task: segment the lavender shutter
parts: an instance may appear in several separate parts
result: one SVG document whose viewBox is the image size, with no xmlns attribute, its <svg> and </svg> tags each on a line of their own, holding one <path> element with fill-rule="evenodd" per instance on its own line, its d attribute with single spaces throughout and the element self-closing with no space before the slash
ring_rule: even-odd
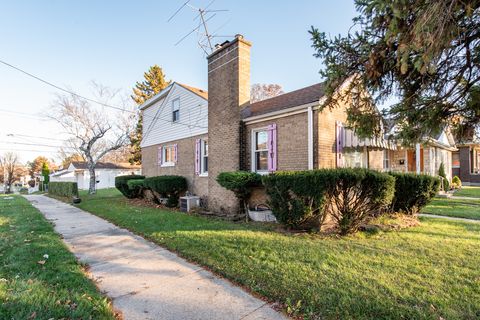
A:
<svg viewBox="0 0 480 320">
<path fill-rule="evenodd" d="M 160 165 L 161 166 L 163 162 L 162 163 L 163 155 L 163 147 L 161 146 L 159 147 L 158 148 L 158 165 Z"/>
<path fill-rule="evenodd" d="M 177 163 L 178 159 L 178 145 L 176 144 L 174 144 L 174 162 Z"/>
<path fill-rule="evenodd" d="M 343 148 L 344 140 L 343 142 L 344 134 L 344 128 L 342 123 L 338 121 L 336 123 L 336 151 L 337 167 L 343 167 L 344 165 L 343 152 Z"/>
<path fill-rule="evenodd" d="M 269 172 L 273 172 L 277 170 L 277 129 L 276 124 L 272 124 L 268 126 L 268 143 L 267 141 L 268 147 L 268 170 Z"/>
<path fill-rule="evenodd" d="M 200 139 L 196 139 L 195 144 L 195 173 L 197 176 L 200 172 L 200 155 L 201 145 L 201 141 Z"/>
</svg>

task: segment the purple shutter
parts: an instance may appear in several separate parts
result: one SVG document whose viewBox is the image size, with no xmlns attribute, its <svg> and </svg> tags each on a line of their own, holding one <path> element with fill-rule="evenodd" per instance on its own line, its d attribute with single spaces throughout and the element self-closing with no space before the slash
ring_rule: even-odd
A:
<svg viewBox="0 0 480 320">
<path fill-rule="evenodd" d="M 344 166 L 343 155 L 344 133 L 343 135 L 344 129 L 343 124 L 337 120 L 336 125 L 336 153 L 337 167 L 342 167 Z"/>
<path fill-rule="evenodd" d="M 177 163 L 178 159 L 178 145 L 176 144 L 174 144 L 174 163 Z"/>
<path fill-rule="evenodd" d="M 158 165 L 161 166 L 163 162 L 162 163 L 163 155 L 163 147 L 161 146 L 159 147 L 158 148 Z"/>
<path fill-rule="evenodd" d="M 267 141 L 268 147 L 268 170 L 269 172 L 273 172 L 277 170 L 277 129 L 276 124 L 272 124 L 268 126 L 268 143 Z"/>
<path fill-rule="evenodd" d="M 196 139 L 195 144 L 195 173 L 196 175 L 200 174 L 200 157 L 201 145 L 201 141 L 200 139 Z"/>
</svg>

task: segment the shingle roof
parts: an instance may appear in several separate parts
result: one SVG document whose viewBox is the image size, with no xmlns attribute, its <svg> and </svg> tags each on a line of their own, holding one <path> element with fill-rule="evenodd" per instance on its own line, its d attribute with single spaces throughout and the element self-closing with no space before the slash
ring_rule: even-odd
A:
<svg viewBox="0 0 480 320">
<path fill-rule="evenodd" d="M 96 166 L 94 167 L 97 169 L 135 169 L 138 167 L 136 166 L 130 166 L 112 163 L 110 162 L 97 162 Z M 86 162 L 74 161 L 70 163 L 77 169 L 83 170 L 87 170 L 87 166 Z"/>
<path fill-rule="evenodd" d="M 191 91 L 196 94 L 205 99 L 208 100 L 208 92 L 204 90 L 199 88 L 193 87 L 180 83 L 177 82 L 177 84 L 178 84 L 186 89 Z"/>
<path fill-rule="evenodd" d="M 268 99 L 252 103 L 242 111 L 243 116 L 244 118 L 281 110 L 310 103 L 317 102 L 324 94 L 324 83 L 319 83 L 314 85 L 303 88 L 287 93 Z"/>
</svg>

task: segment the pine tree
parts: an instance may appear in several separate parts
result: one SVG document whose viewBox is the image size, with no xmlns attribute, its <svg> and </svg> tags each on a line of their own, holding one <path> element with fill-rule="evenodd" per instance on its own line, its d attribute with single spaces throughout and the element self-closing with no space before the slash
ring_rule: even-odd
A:
<svg viewBox="0 0 480 320">
<path fill-rule="evenodd" d="M 41 173 L 44 178 L 43 181 L 43 189 L 41 190 L 45 190 L 45 186 L 48 185 L 49 181 L 49 176 L 50 172 L 49 167 L 47 162 L 43 162 L 41 170 Z"/>
<path fill-rule="evenodd" d="M 165 81 L 165 76 L 161 67 L 155 65 L 150 67 L 148 71 L 144 73 L 144 82 L 136 82 L 133 92 L 132 99 L 139 105 L 143 104 L 147 100 L 167 87 L 172 81 Z M 130 136 L 131 148 L 131 156 L 129 160 L 130 164 L 141 164 L 141 150 L 140 145 L 142 138 L 143 124 L 143 118 L 140 112 L 135 132 Z"/>
</svg>

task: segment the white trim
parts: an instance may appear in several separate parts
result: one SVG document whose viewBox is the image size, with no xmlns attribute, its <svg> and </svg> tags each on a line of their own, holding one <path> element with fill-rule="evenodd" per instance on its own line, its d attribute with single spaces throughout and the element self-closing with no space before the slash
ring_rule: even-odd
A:
<svg viewBox="0 0 480 320">
<path fill-rule="evenodd" d="M 313 160 L 313 114 L 313 110 L 312 106 L 309 106 L 308 109 L 308 168 L 309 170 L 313 170 L 313 165 L 314 167 Z"/>
<path fill-rule="evenodd" d="M 416 157 L 416 173 L 419 174 L 421 173 L 421 147 L 419 143 L 418 144 L 417 142 L 415 151 Z"/>
<path fill-rule="evenodd" d="M 269 174 L 268 170 L 256 171 L 255 164 L 255 154 L 256 150 L 255 145 L 256 147 L 255 134 L 256 132 L 265 131 L 269 132 L 268 131 L 268 127 L 261 127 L 257 128 L 251 129 L 251 152 L 250 156 L 251 164 L 251 172 L 255 172 L 262 175 L 265 174 Z"/>
<path fill-rule="evenodd" d="M 256 123 L 275 119 L 293 115 L 301 113 L 306 112 L 308 107 L 313 107 L 318 105 L 318 101 L 313 103 L 305 104 L 300 106 L 292 107 L 281 110 L 275 111 L 260 115 L 248 117 L 243 120 L 247 125 Z"/>
</svg>

